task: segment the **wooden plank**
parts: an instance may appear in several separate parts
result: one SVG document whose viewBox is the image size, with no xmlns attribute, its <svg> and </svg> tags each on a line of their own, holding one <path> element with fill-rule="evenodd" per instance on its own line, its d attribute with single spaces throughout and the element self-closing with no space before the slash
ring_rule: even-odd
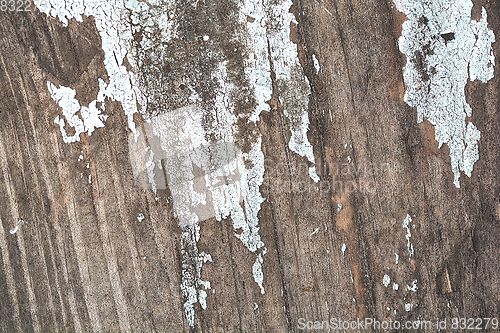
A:
<svg viewBox="0 0 500 333">
<path fill-rule="evenodd" d="M 316 321 L 365 319 L 405 321 L 489 317 L 499 317 L 499 173 L 498 68 L 489 82 L 469 81 L 465 89 L 466 100 L 473 110 L 470 120 L 481 133 L 478 158 L 470 177 L 461 173 L 459 189 L 455 186 L 449 145 L 438 146 L 435 127 L 428 120 L 418 123 L 418 110 L 405 103 L 404 67 L 407 60 L 397 44 L 405 17 L 392 2 L 310 1 L 226 1 L 138 2 L 144 8 L 119 11 L 120 24 L 134 32 L 127 41 L 122 30 L 123 54 L 110 51 L 99 14 L 64 21 L 34 9 L 30 12 L 0 11 L 0 288 L 4 297 L 0 305 L 0 331 L 17 331 L 296 332 L 304 320 Z M 99 78 L 108 85 L 103 114 L 109 117 L 89 135 L 88 127 L 67 144 L 55 119 L 65 119 L 68 138 L 76 132 L 51 94 L 50 85 L 72 88 L 80 105 L 87 107 L 103 93 Z M 187 171 L 174 164 L 193 160 L 198 168 L 190 167 L 192 186 L 206 186 L 207 211 L 181 210 L 182 195 L 194 195 L 175 180 Z M 479 21 L 483 5 L 488 15 L 488 27 L 496 36 L 500 28 L 499 3 L 495 1 L 475 1 L 471 16 Z M 145 22 L 161 23 L 162 15 L 172 35 L 167 38 L 147 30 Z M 199 129 L 211 145 L 201 147 L 180 146 Z M 128 79 L 119 82 L 122 73 L 146 96 L 146 101 L 126 98 Z M 217 179 L 226 182 L 224 203 L 217 202 Z M 191 224 L 185 216 L 194 213 L 209 216 Z M 115 15 L 109 1 L 102 1 L 103 14 Z M 298 143 L 303 121 L 307 118 L 305 142 Z M 137 142 L 131 122 L 142 136 Z M 493 54 L 499 55 L 498 43 L 493 43 Z M 142 105 L 134 116 L 126 112 Z M 257 183 L 257 193 L 245 188 Z M 202 109 L 202 120 L 192 120 Z M 229 174 L 215 174 L 224 168 Z"/>
</svg>

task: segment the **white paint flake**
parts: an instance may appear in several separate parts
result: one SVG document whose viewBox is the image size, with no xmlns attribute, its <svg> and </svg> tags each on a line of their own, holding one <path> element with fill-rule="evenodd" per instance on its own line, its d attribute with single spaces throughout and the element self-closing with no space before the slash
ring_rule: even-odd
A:
<svg viewBox="0 0 500 333">
<path fill-rule="evenodd" d="M 459 0 L 452 2 L 445 0 L 435 0 L 424 2 L 416 0 L 394 0 L 398 10 L 404 13 L 409 19 L 403 23 L 402 35 L 399 40 L 399 47 L 402 53 L 406 55 L 408 60 L 404 69 L 404 80 L 407 87 L 404 99 L 407 104 L 417 108 L 419 124 L 425 118 L 435 126 L 435 136 L 440 148 L 445 143 L 449 147 L 455 187 L 460 188 L 459 178 L 461 170 L 470 178 L 474 163 L 479 159 L 478 144 L 480 132 L 475 125 L 466 120 L 472 116 L 472 110 L 465 98 L 464 88 L 468 80 L 480 80 L 484 83 L 493 78 L 494 68 L 494 56 L 492 47 L 495 37 L 493 33 L 487 26 L 487 11 L 482 7 L 482 16 L 479 22 L 471 19 L 471 11 L 473 4 L 471 0 Z"/>
<path fill-rule="evenodd" d="M 382 282 L 385 288 L 386 286 L 386 289 L 389 285 L 391 280 L 389 276 L 390 275 L 385 274 L 383 277 L 383 281 Z"/>
<path fill-rule="evenodd" d="M 259 254 L 257 257 L 255 262 L 252 268 L 253 270 L 253 275 L 254 279 L 257 283 L 259 286 L 261 290 L 261 294 L 265 294 L 265 291 L 263 285 L 263 281 L 262 262 L 263 264 L 262 254 Z"/>
<path fill-rule="evenodd" d="M 395 255 L 395 262 L 397 266 L 399 262 L 399 256 L 396 252 Z"/>
<path fill-rule="evenodd" d="M 10 230 L 10 234 L 15 234 L 21 227 L 24 223 L 24 221 L 21 217 L 21 219 L 19 219 L 17 225 L 13 228 Z"/>
<path fill-rule="evenodd" d="M 137 218 L 138 221 L 141 222 L 145 219 L 145 217 L 143 213 L 140 213 L 138 217 Z"/>
<path fill-rule="evenodd" d="M 314 53 L 312 56 L 312 57 L 315 69 L 316 69 L 316 74 L 318 74 L 321 68 L 319 62 L 316 57 Z"/>
<path fill-rule="evenodd" d="M 409 225 L 412 220 L 409 214 L 408 213 L 404 220 L 402 227 L 405 228 L 406 228 L 407 232 L 405 236 L 405 237 L 407 241 L 407 248 L 409 255 L 409 261 L 414 253 L 414 250 L 413 245 L 410 240 L 411 236 L 411 233 Z"/>
<path fill-rule="evenodd" d="M 396 291 L 399 289 L 399 285 L 397 283 L 393 283 L 393 290 Z"/>
<path fill-rule="evenodd" d="M 414 305 L 413 303 L 405 303 L 405 311 L 407 312 L 411 311 Z"/>
<path fill-rule="evenodd" d="M 347 248 L 345 243 L 344 242 L 341 249 L 342 251 L 343 257 L 345 257 L 345 252 Z"/>
<path fill-rule="evenodd" d="M 61 86 L 59 88 L 47 80 L 47 86 L 52 98 L 62 109 L 64 117 L 71 128 L 75 131 L 74 135 L 69 136 L 65 130 L 66 123 L 63 118 L 56 116 L 54 122 L 59 125 L 64 143 L 70 143 L 80 141 L 80 134 L 86 133 L 90 136 L 96 128 L 104 127 L 104 123 L 108 116 L 101 114 L 101 109 L 97 107 L 97 102 L 104 104 L 104 100 L 106 88 L 106 84 L 103 80 L 99 79 L 100 90 L 96 99 L 89 104 L 89 107 L 81 106 L 76 97 L 76 91 L 72 88 Z"/>
<path fill-rule="evenodd" d="M 411 288 L 408 284 L 407 287 L 407 288 L 409 291 L 416 292 L 417 292 L 418 288 L 417 284 L 417 280 L 414 280 L 412 283 Z"/>
<path fill-rule="evenodd" d="M 337 213 L 338 213 L 342 210 L 343 206 L 342 204 L 337 204 Z"/>
</svg>

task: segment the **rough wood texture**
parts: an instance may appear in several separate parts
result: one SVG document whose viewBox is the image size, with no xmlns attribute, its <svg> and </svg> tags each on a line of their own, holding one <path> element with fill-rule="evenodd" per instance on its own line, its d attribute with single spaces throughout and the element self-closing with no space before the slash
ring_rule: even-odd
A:
<svg viewBox="0 0 500 333">
<path fill-rule="evenodd" d="M 266 165 L 265 177 L 261 192 L 266 199 L 259 214 L 260 234 L 268 250 L 263 265 L 265 294 L 261 294 L 250 273 L 255 258 L 235 236 L 230 219 L 202 221 L 202 235 L 197 248 L 211 254 L 214 261 L 203 266 L 202 277 L 212 283 L 205 310 L 195 303 L 195 328 L 190 328 L 186 320 L 181 289 L 181 230 L 170 203 L 156 199 L 152 191 L 139 188 L 135 183 L 128 152 L 129 129 L 119 102 L 107 102 L 107 125 L 72 145 L 63 143 L 59 127 L 52 121 L 60 112 L 47 90 L 47 81 L 75 88 L 80 102 L 86 106 L 98 94 L 98 78 L 107 76 L 101 42 L 92 17 L 65 27 L 40 12 L 24 13 L 0 12 L 0 288 L 0 332 L 29 331 L 282 332 L 297 331 L 298 319 L 319 320 L 375 317 L 381 320 L 407 320 L 461 317 L 498 317 L 500 313 L 500 215 L 499 204 L 500 180 L 499 99 L 500 67 L 495 67 L 495 78 L 487 83 L 469 82 L 466 89 L 467 100 L 473 109 L 472 120 L 481 132 L 480 157 L 470 178 L 461 176 L 461 189 L 454 186 L 447 146 L 438 149 L 431 123 L 416 124 L 416 111 L 405 104 L 402 68 L 406 60 L 396 45 L 404 18 L 390 1 L 355 1 L 346 0 L 322 1 L 296 1 L 293 10 L 299 24 L 292 37 L 299 47 L 299 58 L 311 85 L 308 137 L 314 148 L 317 171 L 322 180 L 317 185 L 301 167 L 307 160 L 289 151 L 289 123 L 277 102 L 280 92 L 275 89 L 270 112 L 263 112 L 258 123 Z M 500 37 L 500 2 L 493 0 L 474 3 L 487 9 L 489 27 Z M 403 222 L 408 213 L 411 217 L 411 242 L 416 253 L 409 259 Z M 212 3 L 199 1 L 200 10 L 208 10 L 209 4 L 230 12 L 232 0 Z M 21 217 L 25 222 L 14 235 L 9 232 Z M 316 75 L 312 55 L 321 62 L 321 71 Z M 392 282 L 385 288 L 382 280 L 387 273 Z M 418 291 L 408 290 L 416 279 Z M 142 212 L 147 217 L 141 222 L 136 217 Z M 230 25 L 220 34 L 232 34 Z M 494 44 L 495 55 L 499 56 L 499 43 Z M 407 303 L 413 304 L 411 311 L 404 310 Z"/>
</svg>

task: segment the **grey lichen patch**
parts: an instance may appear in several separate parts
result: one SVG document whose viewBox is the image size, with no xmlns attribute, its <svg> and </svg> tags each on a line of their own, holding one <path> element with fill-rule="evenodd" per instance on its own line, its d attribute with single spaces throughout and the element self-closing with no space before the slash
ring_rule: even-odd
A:
<svg viewBox="0 0 500 333">
<path fill-rule="evenodd" d="M 138 70 L 138 82 L 146 99 L 146 113 L 153 116 L 189 105 L 196 104 L 205 110 L 204 123 L 208 138 L 214 141 L 222 138 L 216 129 L 220 125 L 216 115 L 221 108 L 231 108 L 236 117 L 252 114 L 256 107 L 254 88 L 248 81 L 244 71 L 245 58 L 249 56 L 241 39 L 243 27 L 239 20 L 239 9 L 236 1 L 224 1 L 215 6 L 209 2 L 197 1 L 171 1 L 159 0 L 147 4 L 129 0 L 130 41 L 135 57 Z M 243 143 L 241 149 L 245 152 L 250 151 L 247 142 L 256 142 L 255 133 L 244 128 L 250 123 L 246 120 L 238 123 L 239 132 L 237 141 Z"/>
<path fill-rule="evenodd" d="M 474 164 L 479 158 L 478 143 L 481 134 L 475 125 L 465 119 L 472 116 L 472 110 L 465 98 L 464 88 L 468 80 L 480 80 L 485 83 L 493 77 L 494 59 L 492 44 L 495 40 L 494 34 L 487 26 L 487 11 L 482 7 L 482 17 L 479 22 L 471 19 L 472 0 L 459 0 L 452 3 L 442 0 L 423 1 L 409 0 L 394 0 L 397 8 L 408 16 L 408 21 L 404 22 L 399 44 L 400 49 L 407 57 L 407 63 L 404 69 L 404 78 L 407 88 L 404 99 L 407 104 L 417 108 L 419 123 L 425 118 L 435 126 L 435 136 L 440 148 L 445 142 L 449 147 L 455 187 L 460 187 L 459 179 L 461 170 L 470 178 Z"/>
<path fill-rule="evenodd" d="M 216 93 L 220 88 L 213 74 L 217 68 L 218 63 L 222 60 L 220 52 L 211 40 L 206 41 L 202 38 L 211 32 L 213 24 L 206 24 L 213 21 L 213 12 L 197 13 L 193 5 L 178 6 L 174 1 L 157 1 L 153 4 L 146 6 L 143 1 L 139 4 L 129 1 L 127 6 L 132 39 L 131 44 L 135 53 L 136 65 L 138 69 L 138 83 L 146 99 L 146 112 L 150 115 L 155 115 L 177 109 L 196 102 L 201 102 L 207 104 L 213 103 Z"/>
</svg>

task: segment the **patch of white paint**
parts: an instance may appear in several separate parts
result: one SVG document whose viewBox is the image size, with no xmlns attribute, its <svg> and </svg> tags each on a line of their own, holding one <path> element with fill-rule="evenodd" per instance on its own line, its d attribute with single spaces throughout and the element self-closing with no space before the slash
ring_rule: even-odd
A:
<svg viewBox="0 0 500 333">
<path fill-rule="evenodd" d="M 47 86 L 52 98 L 62 109 L 64 117 L 68 123 L 68 125 L 74 129 L 75 134 L 71 136 L 68 135 L 65 128 L 66 124 L 65 120 L 56 115 L 54 122 L 59 125 L 64 143 L 70 143 L 80 141 L 80 134 L 86 133 L 90 136 L 96 128 L 104 127 L 104 123 L 108 116 L 101 114 L 101 110 L 97 106 L 97 102 L 104 104 L 106 85 L 104 81 L 99 79 L 100 90 L 96 99 L 89 104 L 89 107 L 81 106 L 76 97 L 76 91 L 72 88 L 61 86 L 59 88 L 47 80 Z"/>
<path fill-rule="evenodd" d="M 258 254 L 255 262 L 252 268 L 254 280 L 256 281 L 259 286 L 261 290 L 261 294 L 265 294 L 265 291 L 263 285 L 263 278 L 262 265 L 263 261 L 262 254 Z"/>
<path fill-rule="evenodd" d="M 411 288 L 408 284 L 407 287 L 407 288 L 409 291 L 416 292 L 417 292 L 418 288 L 417 284 L 417 280 L 414 280 L 412 283 L 412 284 Z"/>
<path fill-rule="evenodd" d="M 383 277 L 383 281 L 382 282 L 385 288 L 386 286 L 386 289 L 389 285 L 391 280 L 389 276 L 386 273 Z"/>
<path fill-rule="evenodd" d="M 140 213 L 138 217 L 137 218 L 138 221 L 141 222 L 145 219 L 145 217 L 143 213 Z"/>
<path fill-rule="evenodd" d="M 255 301 L 254 304 L 254 308 L 253 309 L 254 311 L 258 309 L 258 305 Z"/>
<path fill-rule="evenodd" d="M 316 57 L 314 53 L 312 56 L 312 57 L 315 69 L 316 69 L 316 74 L 318 74 L 321 68 L 319 62 Z"/>
<path fill-rule="evenodd" d="M 21 217 L 18 222 L 16 226 L 10 230 L 10 234 L 15 234 L 21 227 L 24 223 L 24 221 Z"/>
<path fill-rule="evenodd" d="M 337 207 L 337 213 L 338 213 L 342 210 L 343 206 L 342 204 L 338 204 Z"/>
<path fill-rule="evenodd" d="M 405 311 L 407 312 L 411 311 L 414 305 L 413 303 L 405 303 Z"/>
<path fill-rule="evenodd" d="M 208 261 L 212 262 L 212 257 L 204 252 L 198 253 L 197 242 L 199 241 L 200 233 L 200 228 L 198 225 L 186 226 L 181 235 L 182 274 L 181 285 L 181 291 L 186 301 L 185 301 L 184 305 L 186 317 L 189 325 L 192 327 L 194 326 L 194 304 L 198 302 L 203 309 L 206 309 L 206 300 L 207 294 L 206 290 L 211 289 L 210 282 L 201 279 L 202 265 Z"/>
<path fill-rule="evenodd" d="M 405 237 L 407 241 L 407 248 L 409 255 L 409 261 L 411 258 L 413 254 L 414 256 L 414 250 L 413 245 L 410 240 L 411 236 L 411 233 L 409 225 L 412 220 L 409 214 L 408 213 L 404 220 L 402 227 L 405 228 L 406 228 L 407 232 L 405 236 Z"/>
<path fill-rule="evenodd" d="M 474 163 L 479 159 L 478 144 L 481 132 L 470 122 L 465 119 L 472 116 L 472 109 L 466 101 L 464 89 L 468 80 L 480 80 L 485 83 L 494 76 L 494 56 L 492 47 L 495 37 L 493 33 L 487 26 L 487 11 L 482 7 L 482 16 L 479 22 L 471 19 L 471 11 L 473 4 L 471 0 L 458 0 L 452 3 L 446 0 L 435 0 L 424 2 L 416 0 L 393 0 L 399 11 L 405 13 L 409 20 L 403 23 L 402 35 L 399 40 L 399 47 L 402 53 L 406 55 L 408 60 L 404 69 L 404 80 L 407 87 L 404 99 L 407 104 L 417 108 L 419 124 L 425 118 L 435 126 L 435 136 L 440 148 L 445 143 L 449 147 L 455 187 L 460 187 L 459 179 L 461 170 L 470 178 Z"/>
<path fill-rule="evenodd" d="M 395 255 L 395 262 L 397 266 L 399 262 L 399 256 L 396 252 Z"/>
<path fill-rule="evenodd" d="M 399 285 L 397 283 L 393 283 L 393 290 L 396 291 L 399 289 Z"/>
<path fill-rule="evenodd" d="M 345 252 L 347 248 L 345 243 L 344 242 L 341 249 L 342 251 L 343 257 L 345 257 Z"/>
</svg>

